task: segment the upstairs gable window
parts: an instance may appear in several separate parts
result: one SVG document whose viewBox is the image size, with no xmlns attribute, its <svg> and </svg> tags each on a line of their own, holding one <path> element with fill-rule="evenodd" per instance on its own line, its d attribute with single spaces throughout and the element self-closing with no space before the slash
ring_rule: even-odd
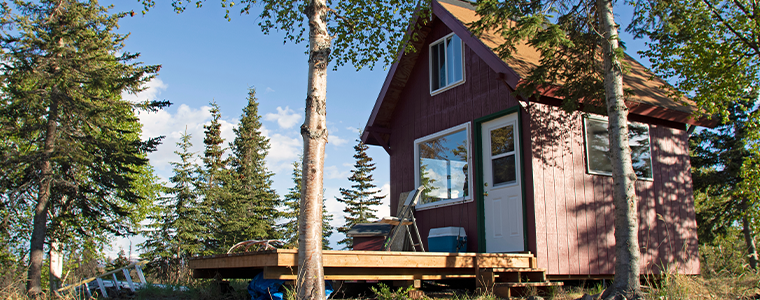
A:
<svg viewBox="0 0 760 300">
<path fill-rule="evenodd" d="M 438 93 L 464 82 L 463 48 L 463 44 L 460 38 L 453 33 L 430 44 L 430 91 L 432 95 Z"/>
</svg>

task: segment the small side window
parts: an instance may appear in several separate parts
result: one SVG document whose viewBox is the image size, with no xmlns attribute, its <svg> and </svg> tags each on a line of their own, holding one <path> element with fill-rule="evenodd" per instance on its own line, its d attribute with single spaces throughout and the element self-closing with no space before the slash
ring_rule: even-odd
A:
<svg viewBox="0 0 760 300">
<path fill-rule="evenodd" d="M 430 92 L 433 94 L 440 92 L 457 84 L 464 82 L 463 48 L 463 44 L 460 38 L 456 34 L 451 34 L 435 42 L 430 44 Z"/>
<path fill-rule="evenodd" d="M 589 117 L 584 120 L 585 137 L 586 139 L 587 170 L 589 174 L 608 175 L 612 174 L 609 149 L 608 120 L 597 117 Z M 629 122 L 629 145 L 631 149 L 633 168 L 638 178 L 652 180 L 652 172 L 651 155 L 649 131 L 649 126 L 645 124 Z"/>
</svg>

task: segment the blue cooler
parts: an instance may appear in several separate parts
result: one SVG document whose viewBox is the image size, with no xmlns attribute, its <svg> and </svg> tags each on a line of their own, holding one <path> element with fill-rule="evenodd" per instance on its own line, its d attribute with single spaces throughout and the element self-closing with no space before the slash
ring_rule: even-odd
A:
<svg viewBox="0 0 760 300">
<path fill-rule="evenodd" d="M 460 227 L 444 227 L 442 228 L 432 228 L 429 233 L 428 238 L 428 247 L 430 252 L 450 252 L 448 253 L 466 252 L 467 246 L 467 237 L 464 228 Z"/>
</svg>

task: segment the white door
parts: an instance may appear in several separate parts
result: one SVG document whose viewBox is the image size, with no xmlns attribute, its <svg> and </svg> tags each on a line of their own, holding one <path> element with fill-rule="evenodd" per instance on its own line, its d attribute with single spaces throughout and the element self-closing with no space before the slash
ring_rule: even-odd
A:
<svg viewBox="0 0 760 300">
<path fill-rule="evenodd" d="M 513 252 L 524 251 L 523 208 L 521 181 L 521 164 L 517 112 L 491 121 L 482 123 L 482 144 L 483 180 L 486 245 L 486 252 Z"/>
</svg>

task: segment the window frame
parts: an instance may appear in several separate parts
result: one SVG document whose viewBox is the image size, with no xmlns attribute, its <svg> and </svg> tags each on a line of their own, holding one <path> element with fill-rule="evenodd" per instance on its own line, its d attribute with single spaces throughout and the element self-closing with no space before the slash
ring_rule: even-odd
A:
<svg viewBox="0 0 760 300">
<path fill-rule="evenodd" d="M 466 81 L 464 41 L 460 37 L 456 36 L 460 41 L 461 62 L 462 78 L 461 80 L 448 84 L 433 91 L 433 57 L 432 52 L 433 47 L 445 42 L 448 38 L 457 35 L 453 32 L 429 44 L 428 54 L 429 58 L 429 88 L 431 96 L 436 95 L 457 86 L 462 84 Z M 444 57 L 447 58 L 448 56 L 447 50 L 444 44 Z M 446 77 L 448 83 L 448 72 L 444 72 Z M 448 69 L 448 59 L 444 63 Z"/>
<path fill-rule="evenodd" d="M 420 167 L 419 144 L 461 131 L 465 131 L 466 139 L 468 174 L 467 174 L 469 182 L 467 195 L 459 198 L 436 201 L 431 203 L 419 204 L 414 208 L 417 210 L 423 210 L 471 202 L 474 201 L 472 181 L 473 181 L 472 152 L 472 147 L 471 128 L 470 121 L 462 124 L 442 130 L 414 140 L 414 181 L 415 187 L 420 187 Z"/>
<path fill-rule="evenodd" d="M 585 150 L 584 157 L 586 161 L 586 173 L 591 175 L 612 176 L 612 172 L 608 172 L 596 170 L 592 170 L 589 155 L 589 146 L 587 124 L 587 120 L 598 121 L 607 123 L 607 129 L 609 132 L 609 122 L 608 117 L 596 115 L 587 115 L 583 117 L 584 152 Z M 651 177 L 642 177 L 637 175 L 637 180 L 650 181 L 654 181 L 654 174 L 653 163 L 654 157 L 652 149 L 651 132 L 651 126 L 646 123 L 628 121 L 629 126 L 632 125 L 646 127 L 647 131 L 647 139 L 649 147 L 649 168 L 651 171 Z M 629 148 L 630 146 L 630 138 L 629 140 Z M 608 152 L 609 150 L 609 144 L 608 147 Z"/>
</svg>

